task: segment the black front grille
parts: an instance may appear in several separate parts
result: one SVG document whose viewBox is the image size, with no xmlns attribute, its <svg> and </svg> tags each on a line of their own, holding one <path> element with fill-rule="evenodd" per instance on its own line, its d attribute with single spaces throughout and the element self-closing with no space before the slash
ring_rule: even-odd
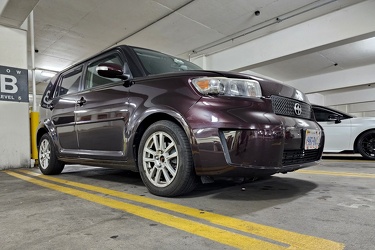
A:
<svg viewBox="0 0 375 250">
<path fill-rule="evenodd" d="M 319 149 L 315 149 L 317 150 L 290 150 L 284 151 L 283 156 L 282 163 L 284 166 L 287 165 L 299 164 L 317 161 L 318 160 L 320 159 L 320 155 L 321 153 Z"/>
<path fill-rule="evenodd" d="M 311 105 L 308 104 L 297 100 L 279 96 L 274 96 L 274 94 L 271 98 L 274 113 L 280 115 L 295 117 L 307 119 L 311 119 L 311 111 L 312 113 Z M 295 104 L 299 104 L 301 108 L 302 113 L 298 116 L 295 110 Z"/>
</svg>

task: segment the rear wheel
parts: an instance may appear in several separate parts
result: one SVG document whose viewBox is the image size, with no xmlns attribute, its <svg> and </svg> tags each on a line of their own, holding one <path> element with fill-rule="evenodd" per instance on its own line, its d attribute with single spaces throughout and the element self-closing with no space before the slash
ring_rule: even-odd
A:
<svg viewBox="0 0 375 250">
<path fill-rule="evenodd" d="M 41 138 L 38 148 L 39 168 L 42 173 L 46 175 L 53 175 L 60 174 L 62 171 L 64 167 L 64 163 L 58 160 L 56 156 L 56 151 L 52 140 L 50 136 L 46 132 Z"/>
<path fill-rule="evenodd" d="M 371 130 L 373 131 L 368 131 L 361 135 L 358 140 L 357 145 L 357 149 L 358 151 L 364 158 L 372 160 L 375 160 L 375 131 Z"/>
<path fill-rule="evenodd" d="M 139 168 L 142 179 L 144 183 L 150 192 L 156 195 L 172 197 L 193 191 L 198 182 L 194 171 L 193 160 L 189 141 L 184 131 L 176 124 L 167 120 L 154 123 L 147 129 L 142 137 L 139 147 L 138 158 Z"/>
</svg>

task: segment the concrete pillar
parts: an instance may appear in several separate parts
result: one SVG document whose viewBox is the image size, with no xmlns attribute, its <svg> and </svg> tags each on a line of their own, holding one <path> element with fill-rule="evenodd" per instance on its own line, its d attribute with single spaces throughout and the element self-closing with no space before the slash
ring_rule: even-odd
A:
<svg viewBox="0 0 375 250">
<path fill-rule="evenodd" d="M 0 169 L 18 168 L 25 167 L 30 167 L 31 163 L 30 156 L 30 135 L 29 116 L 28 87 L 27 77 L 24 77 L 20 80 L 16 80 L 10 76 L 17 73 L 17 69 L 24 74 L 27 69 L 27 31 L 0 26 L 0 66 L 2 66 L 0 70 L 1 91 L 0 96 L 0 161 Z M 24 95 L 26 89 L 26 98 Z"/>
</svg>

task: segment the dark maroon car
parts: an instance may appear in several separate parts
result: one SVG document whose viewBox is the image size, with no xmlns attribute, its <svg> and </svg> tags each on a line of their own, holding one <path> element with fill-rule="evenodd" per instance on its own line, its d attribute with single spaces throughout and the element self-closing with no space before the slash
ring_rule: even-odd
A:
<svg viewBox="0 0 375 250">
<path fill-rule="evenodd" d="M 41 105 L 41 123 L 37 133 L 40 169 L 45 174 L 59 174 L 67 163 L 82 164 L 127 169 L 140 172 L 143 181 L 151 193 L 164 196 L 175 196 L 189 192 L 198 184 L 200 177 L 215 176 L 250 178 L 288 172 L 316 164 L 321 158 L 324 141 L 323 131 L 315 121 L 310 104 L 304 94 L 294 88 L 276 82 L 247 75 L 230 72 L 205 71 L 187 61 L 155 51 L 129 46 L 118 46 L 82 62 L 63 71 L 53 78 L 45 91 Z"/>
</svg>

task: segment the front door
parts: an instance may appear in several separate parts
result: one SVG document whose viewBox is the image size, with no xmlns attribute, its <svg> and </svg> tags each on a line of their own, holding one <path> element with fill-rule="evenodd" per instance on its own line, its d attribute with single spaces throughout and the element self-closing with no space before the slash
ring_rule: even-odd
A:
<svg viewBox="0 0 375 250">
<path fill-rule="evenodd" d="M 119 54 L 112 52 L 95 61 L 88 63 L 84 81 L 84 91 L 79 93 L 77 97 L 76 120 L 76 129 L 78 137 L 79 150 L 81 156 L 89 158 L 99 158 L 105 160 L 125 160 L 126 140 L 125 138 L 126 126 L 129 116 L 128 107 L 128 90 L 123 85 L 123 81 L 119 79 L 112 79 L 99 76 L 96 71 L 96 67 L 101 63 L 112 63 L 125 65 Z"/>
</svg>

